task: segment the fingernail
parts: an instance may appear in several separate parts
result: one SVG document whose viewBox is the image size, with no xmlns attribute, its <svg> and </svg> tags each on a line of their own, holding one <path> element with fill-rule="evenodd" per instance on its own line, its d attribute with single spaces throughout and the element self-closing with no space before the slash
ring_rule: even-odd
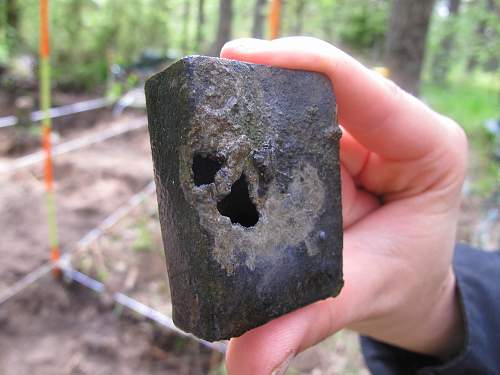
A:
<svg viewBox="0 0 500 375">
<path fill-rule="evenodd" d="M 292 353 L 288 355 L 284 361 L 277 367 L 272 371 L 271 375 L 284 375 L 287 370 L 292 360 L 295 356 L 295 354 L 293 351 Z"/>
</svg>

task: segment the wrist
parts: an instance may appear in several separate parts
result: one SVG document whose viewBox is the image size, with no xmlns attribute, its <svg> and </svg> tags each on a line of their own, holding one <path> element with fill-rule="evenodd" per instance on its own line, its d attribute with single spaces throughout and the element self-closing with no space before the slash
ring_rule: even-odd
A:
<svg viewBox="0 0 500 375">
<path fill-rule="evenodd" d="M 443 286 L 441 295 L 438 299 L 436 305 L 429 318 L 429 326 L 423 331 L 428 333 L 429 340 L 426 344 L 423 351 L 427 354 L 432 355 L 440 359 L 445 360 L 449 359 L 458 354 L 463 347 L 465 339 L 465 323 L 455 276 L 451 268 L 449 274 Z"/>
<path fill-rule="evenodd" d="M 466 332 L 465 331 L 465 324 L 463 311 L 456 280 L 455 274 L 451 269 L 446 293 L 444 296 L 441 316 L 443 320 L 442 322 L 437 321 L 436 323 L 444 325 L 439 342 L 435 349 L 435 356 L 441 359 L 449 359 L 455 356 L 460 352 L 464 345 Z"/>
</svg>

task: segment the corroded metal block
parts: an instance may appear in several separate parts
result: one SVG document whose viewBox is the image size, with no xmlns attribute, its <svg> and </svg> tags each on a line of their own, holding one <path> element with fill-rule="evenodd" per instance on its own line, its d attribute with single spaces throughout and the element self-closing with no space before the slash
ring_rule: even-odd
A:
<svg viewBox="0 0 500 375">
<path fill-rule="evenodd" d="M 321 74 L 277 68 L 208 57 L 197 56 L 184 58 L 150 79 L 146 85 L 147 108 L 161 223 L 173 304 L 174 321 L 182 329 L 210 341 L 235 337 L 276 317 L 318 300 L 337 295 L 342 287 L 342 225 L 339 158 L 339 140 L 341 132 L 336 122 L 336 104 L 330 81 Z"/>
</svg>

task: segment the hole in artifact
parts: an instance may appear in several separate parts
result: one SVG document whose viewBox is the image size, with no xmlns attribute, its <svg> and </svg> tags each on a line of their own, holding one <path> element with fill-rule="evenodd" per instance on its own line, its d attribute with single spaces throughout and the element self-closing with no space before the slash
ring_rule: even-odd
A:
<svg viewBox="0 0 500 375">
<path fill-rule="evenodd" d="M 215 175 L 222 165 L 222 162 L 216 158 L 212 156 L 203 156 L 199 154 L 196 154 L 193 159 L 193 163 L 192 167 L 193 171 L 194 182 L 196 186 L 199 186 L 212 183 L 214 182 Z"/>
<path fill-rule="evenodd" d="M 252 227 L 259 221 L 259 214 L 254 203 L 250 199 L 248 188 L 248 184 L 246 180 L 246 177 L 243 173 L 240 178 L 231 186 L 231 193 L 219 202 L 218 201 L 217 208 L 221 215 L 229 217 L 233 224 L 237 223 L 245 227 Z"/>
</svg>

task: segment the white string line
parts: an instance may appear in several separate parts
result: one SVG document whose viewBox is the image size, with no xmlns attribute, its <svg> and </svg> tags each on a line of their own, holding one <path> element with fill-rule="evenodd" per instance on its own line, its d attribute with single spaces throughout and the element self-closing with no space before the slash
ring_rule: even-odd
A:
<svg viewBox="0 0 500 375">
<path fill-rule="evenodd" d="M 5 291 L 0 294 L 0 306 L 29 286 L 44 276 L 56 267 L 56 263 L 48 262 L 39 267 L 26 275 L 21 279 L 15 283 Z"/>
<path fill-rule="evenodd" d="M 98 109 L 106 107 L 113 103 L 113 101 L 107 98 L 97 98 L 99 99 L 94 99 L 75 103 L 58 107 L 50 108 L 49 111 L 49 118 L 57 118 L 65 116 L 84 112 Z M 18 118 L 15 116 L 8 116 L 0 118 L 0 128 L 12 126 L 16 125 L 18 122 Z M 32 112 L 30 118 L 32 122 L 37 122 L 43 119 L 44 115 L 43 111 L 36 111 Z"/>
<path fill-rule="evenodd" d="M 18 120 L 16 116 L 11 116 L 13 115 L 9 116 L 8 116 L 0 118 L 0 128 L 13 126 L 17 124 Z"/>
<path fill-rule="evenodd" d="M 223 353 L 226 351 L 226 344 L 223 342 L 216 342 L 212 343 L 199 338 L 176 327 L 172 319 L 168 316 L 122 293 L 117 292 L 112 295 L 115 303 L 119 304 L 149 319 L 181 336 L 192 339 L 213 350 Z M 106 288 L 104 284 L 74 269 L 69 264 L 65 264 L 62 268 L 65 276 L 98 293 L 106 293 Z"/>
<path fill-rule="evenodd" d="M 60 144 L 53 147 L 52 154 L 54 157 L 73 151 L 80 149 L 84 147 L 102 142 L 106 140 L 123 134 L 146 126 L 147 122 L 145 118 L 141 118 L 134 121 L 109 128 L 69 141 Z M 0 166 L 0 173 L 5 173 L 12 172 L 16 170 L 45 160 L 45 154 L 43 150 L 41 150 L 19 158 L 13 161 Z"/>
<path fill-rule="evenodd" d="M 107 217 L 96 227 L 91 230 L 83 237 L 78 241 L 75 250 L 77 251 L 86 249 L 91 244 L 122 219 L 131 211 L 142 203 L 150 195 L 155 191 L 155 184 L 152 180 L 145 188 L 130 198 L 128 202 L 119 208 Z"/>
<path fill-rule="evenodd" d="M 0 306 L 4 303 L 41 278 L 53 269 L 64 266 L 69 260 L 70 254 L 88 247 L 110 228 L 116 224 L 134 208 L 141 204 L 146 198 L 154 192 L 155 186 L 153 180 L 143 189 L 130 198 L 128 201 L 107 217 L 96 227 L 92 229 L 79 240 L 74 248 L 64 253 L 58 262 L 48 261 L 29 273 L 9 287 L 4 292 L 0 293 Z"/>
</svg>

